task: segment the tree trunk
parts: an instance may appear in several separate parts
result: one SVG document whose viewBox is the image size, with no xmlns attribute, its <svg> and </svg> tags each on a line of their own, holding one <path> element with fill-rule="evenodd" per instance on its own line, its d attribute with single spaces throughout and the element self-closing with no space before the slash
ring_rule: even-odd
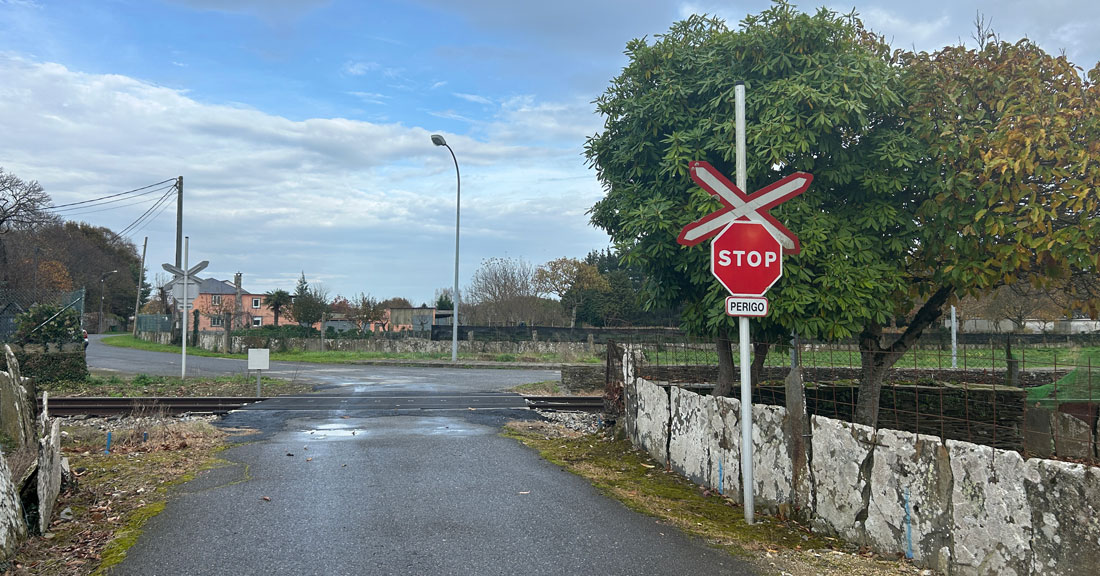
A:
<svg viewBox="0 0 1100 576">
<path fill-rule="evenodd" d="M 757 342 L 752 344 L 753 350 L 753 357 L 750 370 L 752 387 L 760 385 L 762 372 L 770 346 L 767 342 Z"/>
<path fill-rule="evenodd" d="M 813 486 L 809 464 L 809 444 L 808 439 L 811 432 L 807 410 L 801 368 L 797 365 L 792 367 L 785 381 L 785 401 L 787 413 L 784 429 L 787 439 L 787 452 L 792 464 L 792 499 L 790 503 L 790 517 L 805 519 L 814 501 Z"/>
<path fill-rule="evenodd" d="M 719 397 L 725 397 L 730 395 L 735 380 L 734 373 L 734 363 L 732 349 L 732 345 L 729 336 L 729 326 L 723 323 L 719 328 L 716 343 L 716 349 L 719 363 L 718 380 L 713 390 L 712 395 Z"/>
<path fill-rule="evenodd" d="M 882 324 L 868 324 L 859 336 L 859 342 L 861 361 L 861 375 L 854 417 L 855 422 L 876 428 L 882 387 L 886 373 L 918 340 L 923 331 L 940 318 L 945 304 L 955 289 L 950 286 L 943 286 L 936 291 L 917 312 L 905 331 L 890 346 L 884 346 L 882 340 Z"/>
</svg>

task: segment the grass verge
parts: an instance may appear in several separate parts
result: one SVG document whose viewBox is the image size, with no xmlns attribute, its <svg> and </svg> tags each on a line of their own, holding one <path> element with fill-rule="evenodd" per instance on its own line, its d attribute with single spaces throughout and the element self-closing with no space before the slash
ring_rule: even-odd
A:
<svg viewBox="0 0 1100 576">
<path fill-rule="evenodd" d="M 150 396 L 166 397 L 198 396 L 252 397 L 256 393 L 256 382 L 254 377 L 242 374 L 216 377 L 190 377 L 185 380 L 175 377 L 140 374 L 135 376 L 93 375 L 82 381 L 71 381 L 40 384 L 39 390 L 48 391 L 51 395 L 66 396 L 90 396 L 113 397 Z M 267 378 L 262 378 L 262 391 L 265 396 L 308 393 L 313 391 L 313 385 L 304 382 Z"/>
<path fill-rule="evenodd" d="M 68 426 L 63 428 L 63 452 L 69 458 L 77 486 L 67 486 L 60 495 L 47 533 L 31 537 L 20 546 L 4 575 L 81 576 L 106 573 L 110 567 L 124 560 L 127 551 L 139 537 L 146 522 L 163 510 L 169 496 L 170 487 L 188 481 L 201 471 L 218 465 L 217 455 L 223 444 L 224 433 L 203 421 L 136 419 L 133 428 L 114 429 L 111 453 L 104 453 L 106 432 L 97 426 Z"/>
<path fill-rule="evenodd" d="M 846 576 L 852 574 L 871 576 L 909 576 L 920 571 L 904 561 L 877 558 L 839 540 L 818 535 L 793 521 L 757 514 L 755 524 L 745 523 L 743 508 L 721 495 L 694 485 L 649 458 L 647 454 L 634 449 L 627 440 L 599 435 L 580 434 L 546 422 L 514 422 L 506 425 L 504 434 L 538 451 L 543 458 L 590 481 L 595 487 L 633 510 L 651 516 L 757 565 L 763 574 Z"/>
<path fill-rule="evenodd" d="M 425 362 L 450 361 L 450 352 L 433 353 L 421 352 L 390 353 L 363 351 L 281 351 L 271 350 L 270 359 L 276 361 L 340 364 L 350 364 L 380 360 L 414 362 L 421 361 Z M 604 360 L 600 357 L 590 355 L 570 357 L 549 353 L 500 354 L 490 353 L 459 353 L 459 361 L 495 362 L 503 364 L 520 363 L 546 363 L 551 364 L 572 363 L 598 364 Z M 134 338 L 130 335 L 117 335 L 102 338 L 102 343 L 112 346 L 171 353 L 180 353 L 180 346 L 158 344 Z M 213 352 L 189 346 L 188 355 L 245 359 L 246 354 L 229 354 Z"/>
</svg>

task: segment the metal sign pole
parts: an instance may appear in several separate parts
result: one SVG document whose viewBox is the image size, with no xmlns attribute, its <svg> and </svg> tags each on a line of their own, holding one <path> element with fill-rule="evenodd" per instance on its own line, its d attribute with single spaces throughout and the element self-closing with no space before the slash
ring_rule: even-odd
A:
<svg viewBox="0 0 1100 576">
<path fill-rule="evenodd" d="M 745 521 L 750 525 L 754 523 L 752 417 L 751 377 L 750 364 L 750 327 L 748 317 L 742 316 L 739 320 L 739 337 L 741 396 L 741 464 L 743 480 L 743 494 Z M 738 81 L 735 86 L 735 133 L 736 155 L 736 185 L 742 190 L 747 190 L 747 169 L 745 135 L 745 89 L 743 81 Z"/>
<path fill-rule="evenodd" d="M 189 237 L 185 237 L 184 242 L 183 287 L 184 285 L 182 317 L 183 315 L 182 331 L 181 370 L 181 380 L 185 380 L 186 376 L 186 354 L 188 331 L 188 287 L 189 277 L 188 273 L 189 243 Z"/>
</svg>

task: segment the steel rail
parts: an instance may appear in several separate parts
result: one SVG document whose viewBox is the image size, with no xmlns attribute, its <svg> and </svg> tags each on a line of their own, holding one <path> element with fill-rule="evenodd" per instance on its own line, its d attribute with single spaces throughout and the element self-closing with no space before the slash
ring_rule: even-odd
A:
<svg viewBox="0 0 1100 576">
<path fill-rule="evenodd" d="M 107 416 L 130 414 L 142 414 L 155 415 L 160 414 L 207 413 L 222 414 L 268 398 L 262 397 L 49 397 L 48 409 L 51 416 L 72 416 L 76 415 Z M 599 411 L 603 409 L 603 398 L 596 396 L 525 396 L 527 408 L 566 411 Z"/>
<path fill-rule="evenodd" d="M 106 416 L 125 414 L 146 414 L 153 415 L 162 413 L 176 415 L 186 413 L 225 413 L 264 399 L 255 397 L 49 397 L 48 402 L 48 409 L 51 416 L 71 416 L 75 415 Z"/>
</svg>

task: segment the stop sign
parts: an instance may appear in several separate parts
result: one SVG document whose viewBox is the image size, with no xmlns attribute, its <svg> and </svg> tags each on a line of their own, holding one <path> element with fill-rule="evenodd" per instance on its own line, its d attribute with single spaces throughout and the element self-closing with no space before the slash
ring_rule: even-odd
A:
<svg viewBox="0 0 1100 576">
<path fill-rule="evenodd" d="M 711 272 L 733 296 L 761 296 L 782 276 L 781 252 L 783 247 L 762 223 L 737 220 L 732 222 L 713 240 L 711 248 Z"/>
</svg>

